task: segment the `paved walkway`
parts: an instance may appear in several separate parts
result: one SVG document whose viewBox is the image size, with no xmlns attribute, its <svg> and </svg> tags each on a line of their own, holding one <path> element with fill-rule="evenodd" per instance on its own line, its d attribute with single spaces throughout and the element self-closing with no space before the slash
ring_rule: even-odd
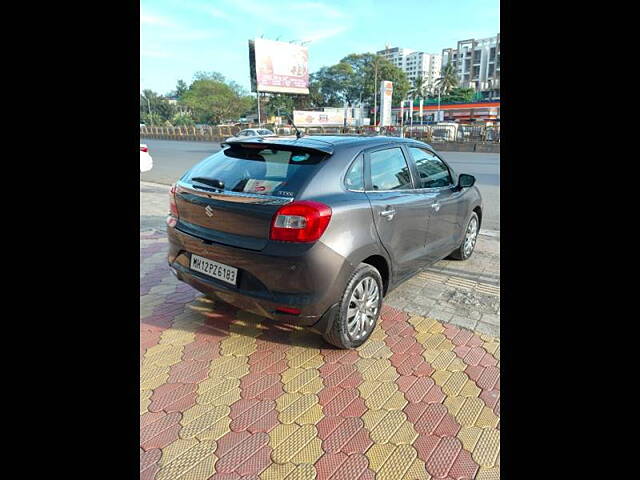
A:
<svg viewBox="0 0 640 480">
<path fill-rule="evenodd" d="M 281 325 L 210 300 L 174 278 L 166 268 L 166 234 L 148 226 L 153 215 L 141 216 L 140 253 L 140 478 L 162 480 L 259 479 L 498 479 L 500 458 L 500 339 L 437 321 L 432 317 L 402 311 L 385 303 L 379 324 L 367 343 L 355 351 L 335 350 L 307 330 Z M 440 284 L 446 286 L 454 277 L 441 272 Z M 470 292 L 478 291 L 478 285 L 470 285 Z"/>
</svg>

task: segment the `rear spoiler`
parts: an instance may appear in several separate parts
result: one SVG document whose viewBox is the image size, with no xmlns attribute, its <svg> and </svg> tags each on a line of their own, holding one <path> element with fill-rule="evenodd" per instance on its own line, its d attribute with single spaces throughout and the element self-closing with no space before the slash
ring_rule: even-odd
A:
<svg viewBox="0 0 640 480">
<path fill-rule="evenodd" d="M 243 146 L 249 148 L 256 148 L 273 146 L 274 147 L 294 147 L 303 149 L 316 151 L 330 155 L 334 153 L 334 144 L 316 139 L 312 139 L 303 137 L 299 139 L 292 137 L 261 137 L 244 140 L 237 140 L 222 142 L 220 146 Z"/>
</svg>

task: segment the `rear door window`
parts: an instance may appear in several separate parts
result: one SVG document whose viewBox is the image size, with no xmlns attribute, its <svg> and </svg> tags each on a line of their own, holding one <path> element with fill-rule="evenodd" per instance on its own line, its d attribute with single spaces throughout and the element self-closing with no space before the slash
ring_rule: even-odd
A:
<svg viewBox="0 0 640 480">
<path fill-rule="evenodd" d="M 377 151 L 370 153 L 370 165 L 372 189 L 381 191 L 388 190 L 411 189 L 413 188 L 410 171 L 402 150 L 398 147 Z"/>
<path fill-rule="evenodd" d="M 294 197 L 303 184 L 311 178 L 321 161 L 326 157 L 324 153 L 290 148 L 266 147 L 259 146 L 255 148 L 238 146 L 234 145 L 219 152 L 201 162 L 194 167 L 183 177 L 182 181 L 204 189 L 212 187 L 219 190 L 234 192 L 290 197 Z"/>
</svg>

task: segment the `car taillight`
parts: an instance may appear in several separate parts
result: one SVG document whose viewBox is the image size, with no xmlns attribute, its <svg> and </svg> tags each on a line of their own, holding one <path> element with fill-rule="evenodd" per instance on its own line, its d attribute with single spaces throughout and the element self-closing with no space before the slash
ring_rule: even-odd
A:
<svg viewBox="0 0 640 480">
<path fill-rule="evenodd" d="M 140 147 L 140 151 L 143 152 L 148 152 L 148 147 Z"/>
<path fill-rule="evenodd" d="M 270 233 L 270 239 L 274 240 L 290 242 L 312 242 L 317 240 L 322 236 L 328 225 L 332 215 L 332 211 L 330 207 L 322 203 L 311 201 L 296 201 L 280 208 L 273 217 Z"/>
<path fill-rule="evenodd" d="M 170 197 L 170 210 L 169 215 L 167 219 L 167 224 L 173 228 L 176 224 L 179 217 L 179 213 L 177 207 L 175 196 L 176 190 L 176 186 L 172 185 L 169 193 Z"/>
</svg>

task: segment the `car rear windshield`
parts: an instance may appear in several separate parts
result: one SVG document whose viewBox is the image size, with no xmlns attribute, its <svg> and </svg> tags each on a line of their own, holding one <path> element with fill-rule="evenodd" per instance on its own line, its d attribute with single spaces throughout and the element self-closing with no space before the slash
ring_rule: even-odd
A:
<svg viewBox="0 0 640 480">
<path fill-rule="evenodd" d="M 188 171 L 181 180 L 201 188 L 213 188 L 228 191 L 288 197 L 294 197 L 302 186 L 313 174 L 319 164 L 327 155 L 320 152 L 276 146 L 270 146 L 264 147 L 260 145 L 250 147 L 234 145 L 219 152 L 201 162 Z"/>
</svg>

